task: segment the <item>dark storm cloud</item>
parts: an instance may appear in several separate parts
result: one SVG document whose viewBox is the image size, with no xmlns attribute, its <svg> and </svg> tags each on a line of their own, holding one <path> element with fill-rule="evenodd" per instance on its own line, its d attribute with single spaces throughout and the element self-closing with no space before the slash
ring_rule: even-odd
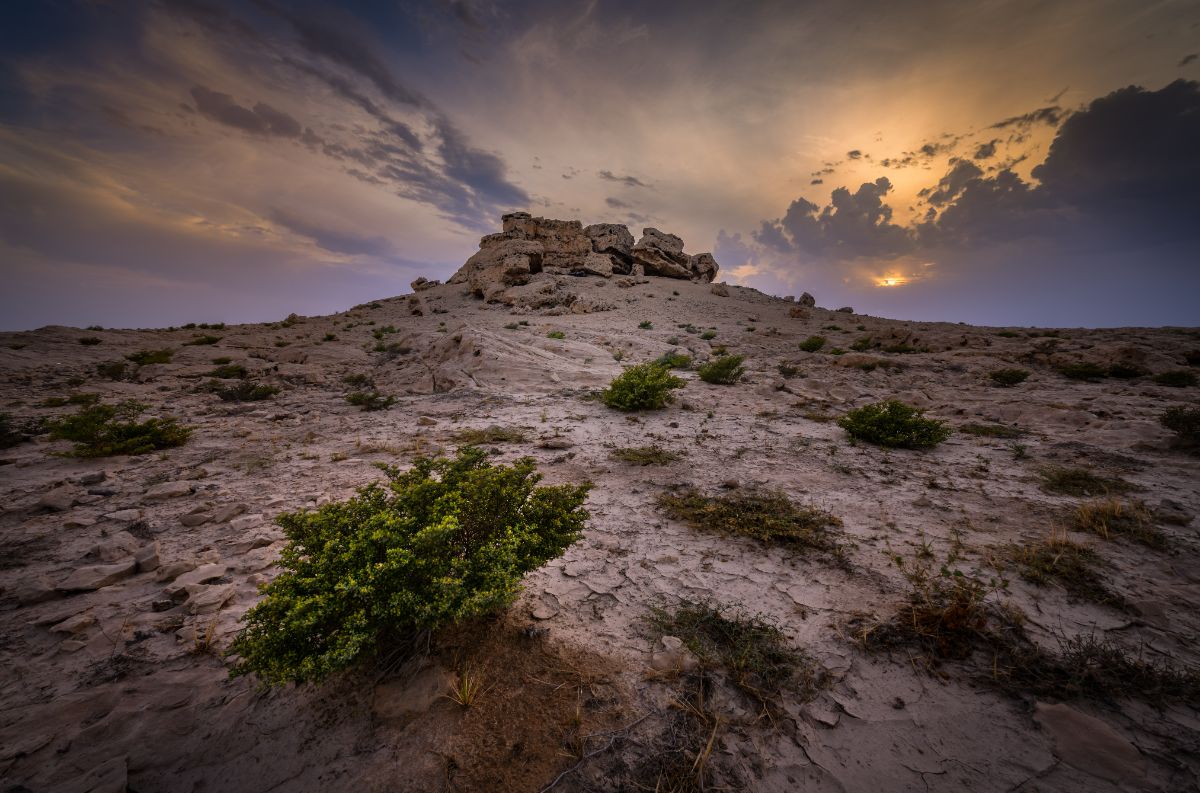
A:
<svg viewBox="0 0 1200 793">
<path fill-rule="evenodd" d="M 600 170 L 597 175 L 601 179 L 607 181 L 620 183 L 626 186 L 633 187 L 647 187 L 647 184 L 632 175 L 618 176 L 609 170 Z"/>
<path fill-rule="evenodd" d="M 291 138 L 298 138 L 303 131 L 301 124 L 297 120 L 286 113 L 278 110 L 263 102 L 258 102 L 252 109 L 238 105 L 229 94 L 211 90 L 205 86 L 197 85 L 189 90 L 198 111 L 203 115 L 223 124 L 253 133 L 275 135 Z"/>
<path fill-rule="evenodd" d="M 912 239 L 904 228 L 891 222 L 893 210 L 883 200 L 892 187 L 886 176 L 872 182 L 864 183 L 853 193 L 843 186 L 833 190 L 830 205 L 823 207 L 801 198 L 793 202 L 782 219 L 764 222 L 754 236 L 759 243 L 780 251 L 794 251 L 836 259 L 852 259 L 862 257 L 894 257 L 912 250 Z"/>
<path fill-rule="evenodd" d="M 1177 65 L 1182 68 L 1182 67 L 1186 66 L 1200 58 L 1200 54 L 1196 53 L 1191 53 L 1183 57 Z"/>
<path fill-rule="evenodd" d="M 973 159 L 980 160 L 989 159 L 995 155 L 997 139 L 993 139 L 979 145 L 976 149 L 973 155 Z"/>
<path fill-rule="evenodd" d="M 991 125 L 990 129 L 1002 129 L 1011 127 L 1022 129 L 1042 124 L 1053 126 L 1059 123 L 1063 116 L 1063 110 L 1058 106 L 1048 106 L 1020 115 L 1004 119 Z"/>
<path fill-rule="evenodd" d="M 272 220 L 303 236 L 311 239 L 321 248 L 331 252 L 352 255 L 386 256 L 394 253 L 391 243 L 382 237 L 374 236 L 362 236 L 326 227 L 318 223 L 307 220 L 293 213 L 277 209 L 271 216 Z"/>
<path fill-rule="evenodd" d="M 626 202 L 614 197 L 607 197 L 605 200 L 606 205 L 615 209 L 626 209 L 632 206 Z"/>
<path fill-rule="evenodd" d="M 846 155 L 848 159 L 852 160 L 856 160 L 861 159 L 864 155 L 862 151 L 856 149 L 854 150 L 848 151 Z"/>
<path fill-rule="evenodd" d="M 927 165 L 934 159 L 945 155 L 954 150 L 958 144 L 959 138 L 950 135 L 949 140 L 942 142 L 931 142 L 923 145 L 915 151 L 908 151 L 897 157 L 891 157 L 880 160 L 880 166 L 893 168 L 903 168 L 918 165 Z"/>
<path fill-rule="evenodd" d="M 1154 92 L 1134 86 L 1110 93 L 1067 117 L 1056 133 L 1045 161 L 1032 170 L 1034 182 L 1025 181 L 1007 164 L 987 174 L 969 159 L 955 159 L 939 181 L 918 193 L 930 208 L 922 221 L 906 228 L 895 224 L 885 198 L 891 186 L 886 177 L 864 184 L 852 194 L 845 186 L 832 191 L 830 203 L 823 207 L 802 197 L 793 202 L 783 218 L 764 222 L 753 237 L 762 246 L 773 251 L 814 256 L 832 262 L 869 257 L 888 259 L 911 252 L 933 257 L 940 249 L 978 250 L 983 246 L 1036 237 L 1051 245 L 1103 244 L 1136 247 L 1152 244 L 1200 241 L 1200 226 L 1194 218 L 1200 195 L 1200 83 L 1180 80 Z M 1064 114 L 1048 108 L 997 125 L 1050 123 Z"/>
</svg>

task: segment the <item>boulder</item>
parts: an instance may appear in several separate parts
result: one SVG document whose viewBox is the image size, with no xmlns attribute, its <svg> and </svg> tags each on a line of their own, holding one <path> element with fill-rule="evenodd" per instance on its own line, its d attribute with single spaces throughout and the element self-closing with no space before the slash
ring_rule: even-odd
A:
<svg viewBox="0 0 1200 793">
<path fill-rule="evenodd" d="M 593 252 L 608 253 L 622 257 L 627 260 L 631 259 L 634 245 L 634 237 L 625 225 L 605 223 L 589 225 L 582 230 L 591 241 Z"/>
<path fill-rule="evenodd" d="M 841 313 L 854 314 L 854 309 L 849 306 L 845 306 L 837 309 L 836 308 L 836 312 Z"/>
<path fill-rule="evenodd" d="M 662 232 L 654 228 L 645 228 L 643 232 L 643 236 L 632 249 L 632 255 L 635 263 L 641 266 L 645 274 L 676 278 L 690 278 L 692 274 L 690 263 L 692 258 L 683 253 L 683 240 L 675 235 Z"/>
<path fill-rule="evenodd" d="M 410 287 L 416 292 L 424 291 L 428 289 L 432 288 L 441 284 L 440 280 L 431 280 L 421 276 L 410 283 Z"/>
<path fill-rule="evenodd" d="M 451 279 L 451 283 L 466 283 L 474 295 L 488 302 L 496 302 L 508 287 L 528 283 L 533 274 L 541 272 L 545 250 L 540 242 L 494 235 L 481 239 L 481 250 L 472 256 Z"/>
<path fill-rule="evenodd" d="M 719 283 L 715 284 L 712 284 L 710 288 L 710 292 L 715 295 L 723 297 L 728 297 L 730 293 L 727 286 L 723 283 Z"/>
<path fill-rule="evenodd" d="M 112 585 L 134 574 L 137 570 L 137 561 L 132 556 L 124 561 L 110 565 L 89 566 L 80 568 L 56 585 L 56 589 L 61 592 L 91 591 Z"/>
<path fill-rule="evenodd" d="M 712 282 L 714 279 L 719 269 L 719 265 L 711 253 L 706 252 L 691 256 L 690 261 L 690 268 L 692 272 L 692 280 L 700 282 Z"/>
<path fill-rule="evenodd" d="M 804 292 L 797 301 L 801 307 L 815 307 L 815 300 L 814 296 L 807 292 Z"/>
<path fill-rule="evenodd" d="M 42 495 L 35 504 L 36 508 L 51 511 L 59 512 L 69 510 L 74 504 L 76 499 L 77 491 L 72 485 L 63 485 L 52 489 Z"/>
</svg>

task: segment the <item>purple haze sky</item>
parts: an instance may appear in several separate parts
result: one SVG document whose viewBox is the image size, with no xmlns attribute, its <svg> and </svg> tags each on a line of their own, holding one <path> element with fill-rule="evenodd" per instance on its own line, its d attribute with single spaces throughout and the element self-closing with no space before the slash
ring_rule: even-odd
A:
<svg viewBox="0 0 1200 793">
<path fill-rule="evenodd" d="M 405 291 L 416 275 L 445 279 L 508 211 L 659 228 L 683 236 L 689 252 L 714 251 L 725 279 L 782 295 L 811 291 L 822 305 L 893 317 L 1008 325 L 1197 325 L 1200 312 L 1200 2 L 1077 0 L 770 2 L 313 2 L 190 0 L 8 0 L 0 15 L 0 329 L 50 324 L 140 326 L 275 320 L 289 313 L 328 313 Z"/>
</svg>

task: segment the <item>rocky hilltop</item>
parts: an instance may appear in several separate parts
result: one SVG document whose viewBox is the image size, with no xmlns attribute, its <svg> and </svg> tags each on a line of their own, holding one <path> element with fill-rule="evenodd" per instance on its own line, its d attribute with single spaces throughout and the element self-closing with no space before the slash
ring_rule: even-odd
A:
<svg viewBox="0 0 1200 793">
<path fill-rule="evenodd" d="M 256 324 L 129 329 L 51 327 L 0 336 L 0 732 L 0 772 L 5 790 L 78 793 L 248 791 L 412 793 L 677 790 L 1117 793 L 1194 790 L 1200 777 L 1200 713 L 1197 709 L 1200 461 L 1159 419 L 1196 403 L 1200 329 L 1035 329 L 889 320 L 709 282 L 717 264 L 650 229 L 636 245 L 626 228 L 511 216 L 449 284 L 419 281 L 412 292 L 331 314 Z M 396 464 L 479 445 L 499 464 L 531 456 L 548 484 L 592 482 L 585 535 L 562 556 L 525 577 L 522 598 L 500 619 L 450 634 L 407 667 L 383 663 L 315 685 L 262 691 L 251 677 L 229 678 L 229 644 L 286 547 L 279 513 L 316 509 L 382 477 L 376 463 Z M 183 445 L 114 457 L 72 456 L 72 442 L 47 434 L 46 424 L 132 399 L 145 407 L 142 419 L 174 418 L 192 432 Z M 886 448 L 855 440 L 836 420 L 882 400 L 899 400 L 946 424 L 950 437 L 929 449 Z M 595 396 L 628 366 L 660 359 L 683 382 L 665 409 L 622 414 Z M 782 542 L 725 530 L 746 518 L 803 530 Z M 743 356 L 737 376 L 711 383 L 697 370 L 727 354 Z M 470 708 L 452 701 L 464 680 L 482 681 Z"/>
<path fill-rule="evenodd" d="M 608 279 L 614 276 L 654 276 L 702 282 L 712 282 L 720 268 L 711 253 L 685 254 L 682 238 L 653 228 L 646 228 L 637 243 L 626 225 L 605 223 L 585 226 L 578 220 L 556 220 L 534 217 L 523 211 L 502 216 L 502 232 L 482 237 L 479 249 L 448 282 L 452 284 L 467 284 L 474 295 L 487 301 L 544 308 L 548 302 L 575 304 L 575 300 L 563 297 L 564 282 L 554 280 L 555 276 L 597 276 Z"/>
</svg>

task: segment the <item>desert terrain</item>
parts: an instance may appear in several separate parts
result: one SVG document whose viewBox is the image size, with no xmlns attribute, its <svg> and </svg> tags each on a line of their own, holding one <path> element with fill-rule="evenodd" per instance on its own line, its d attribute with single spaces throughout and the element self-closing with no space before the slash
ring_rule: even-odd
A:
<svg viewBox="0 0 1200 793">
<path fill-rule="evenodd" d="M 146 329 L 48 327 L 0 334 L 0 408 L 19 437 L 0 453 L 0 771 L 5 791 L 626 791 L 678 789 L 778 791 L 1185 791 L 1200 783 L 1200 703 L 1196 699 L 1200 587 L 1200 457 L 1178 446 L 1158 418 L 1172 406 L 1195 407 L 1197 388 L 1156 382 L 1153 375 L 1195 367 L 1200 331 L 1180 328 L 995 328 L 861 316 L 724 283 L 702 260 L 678 258 L 679 273 L 605 267 L 599 244 L 584 268 L 554 267 L 548 258 L 512 277 L 509 248 L 455 279 L 325 316 L 292 316 L 274 323 Z M 285 543 L 274 516 L 342 499 L 382 475 L 375 465 L 452 452 L 477 444 L 505 463 L 529 455 L 550 484 L 591 482 L 585 537 L 525 580 L 522 598 L 502 616 L 451 631 L 403 663 L 369 665 L 313 685 L 263 689 L 253 677 L 230 678 L 227 649 Z M 690 603 L 775 626 L 801 672 L 765 697 L 739 686 L 729 666 L 696 657 L 653 618 Z M 836 518 L 831 547 L 819 551 L 706 529 L 665 509 L 663 496 L 693 491 L 715 498 L 771 491 Z M 96 399 L 105 405 L 133 399 L 193 430 L 184 445 L 139 455 L 81 458 L 37 428 Z M 999 614 L 1020 628 L 1025 656 L 977 645 L 939 656 L 926 644 L 876 639 L 902 633 L 905 608 L 935 580 L 979 582 L 979 628 Z M 851 409 L 895 398 L 947 423 L 951 436 L 930 449 L 890 449 L 851 439 L 835 420 Z M 595 398 L 624 368 L 675 352 L 693 359 L 667 408 L 624 413 Z M 1038 669 L 1012 669 L 1012 658 L 1058 658 L 1080 643 L 1164 677 L 1116 685 L 1098 668 L 1095 687 L 1037 683 Z M 1061 540 L 1080 547 L 1092 578 L 1036 578 L 1020 560 Z M 1141 514 L 1149 542 L 1088 532 L 1079 512 L 1116 503 Z M 693 367 L 723 352 L 744 356 L 745 373 L 731 385 L 702 382 Z M 224 399 L 216 392 L 243 382 L 279 389 L 263 398 Z M 469 707 L 448 695 L 468 673 L 483 683 Z M 395 402 L 369 411 L 346 398 L 367 389 Z M 1028 379 L 1005 388 L 990 376 L 999 369 L 1025 369 Z M 1089 361 L 1104 372 L 1079 380 L 1062 373 Z M 1065 471 L 1094 478 L 1064 486 Z"/>
</svg>

